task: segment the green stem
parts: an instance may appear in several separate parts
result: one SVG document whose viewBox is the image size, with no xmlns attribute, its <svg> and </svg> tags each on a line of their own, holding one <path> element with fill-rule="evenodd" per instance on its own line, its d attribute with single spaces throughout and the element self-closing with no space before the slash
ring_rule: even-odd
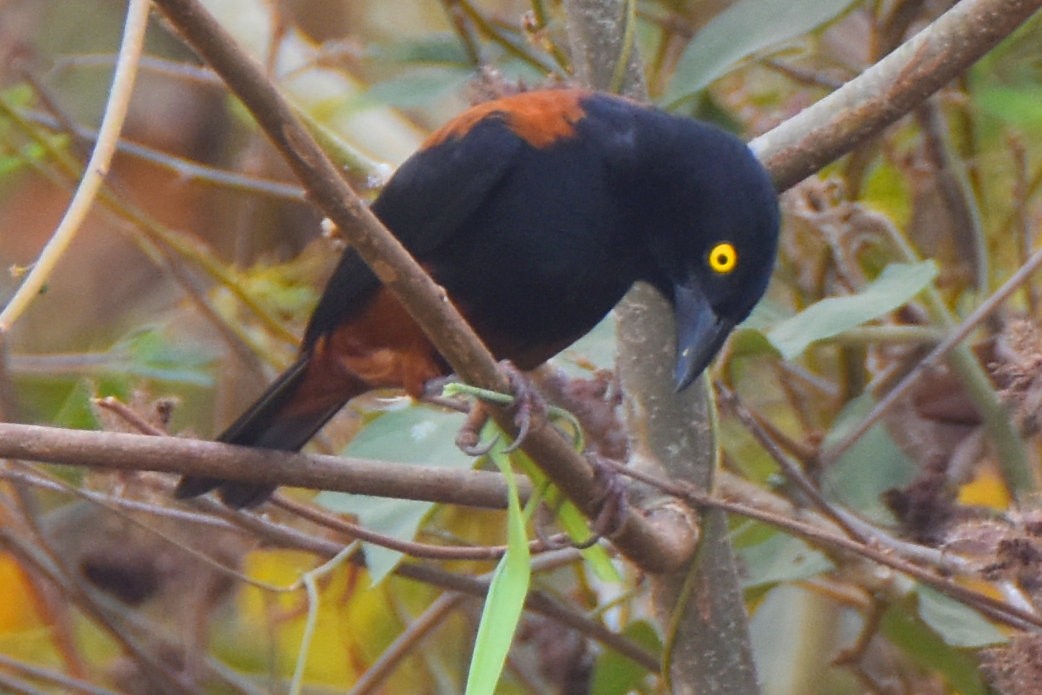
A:
<svg viewBox="0 0 1042 695">
<path fill-rule="evenodd" d="M 968 345 L 964 342 L 953 348 L 947 357 L 949 367 L 965 388 L 967 394 L 983 421 L 985 429 L 989 434 L 996 449 L 1005 481 L 1016 498 L 1022 499 L 1037 489 L 1035 477 L 1024 442 L 1015 427 L 1008 411 L 996 393 L 987 374 Z M 945 303 L 938 290 L 932 285 L 923 291 L 920 295 L 933 319 L 947 330 L 956 328 L 957 320 Z M 905 262 L 911 263 L 922 262 L 919 256 L 901 232 L 894 225 L 884 225 L 892 241 Z"/>
</svg>

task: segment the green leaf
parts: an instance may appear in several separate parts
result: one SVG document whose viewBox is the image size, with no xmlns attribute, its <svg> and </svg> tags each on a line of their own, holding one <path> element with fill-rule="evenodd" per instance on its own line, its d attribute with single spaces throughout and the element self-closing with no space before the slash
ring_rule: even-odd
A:
<svg viewBox="0 0 1042 695">
<path fill-rule="evenodd" d="M 917 474 L 917 466 L 900 450 L 883 425 L 877 424 L 863 436 L 824 474 L 824 488 L 827 495 L 879 523 L 889 524 L 894 522 L 893 516 L 879 498 L 884 491 L 910 483 Z M 840 441 L 861 422 L 874 406 L 875 400 L 868 394 L 864 394 L 846 404 L 835 420 L 822 445 L 822 450 L 827 450 Z"/>
<path fill-rule="evenodd" d="M 358 97 L 357 105 L 388 105 L 400 108 L 427 107 L 438 98 L 457 92 L 473 78 L 472 69 L 449 68 L 438 66 L 411 69 L 396 76 L 372 85 L 366 92 Z"/>
<path fill-rule="evenodd" d="M 686 49 L 662 100 L 670 107 L 689 99 L 716 79 L 735 67 L 740 61 L 761 50 L 787 42 L 808 32 L 836 17 L 853 3 L 849 0 L 738 0 L 706 24 Z"/>
<path fill-rule="evenodd" d="M 949 645 L 954 647 L 975 648 L 1006 642 L 1007 638 L 1002 632 L 978 613 L 967 606 L 929 587 L 921 586 L 916 590 L 919 597 L 918 610 L 923 622 L 931 628 Z"/>
<path fill-rule="evenodd" d="M 764 355 L 778 356 L 778 351 L 762 331 L 747 327 L 742 324 L 732 332 L 728 346 L 729 354 L 733 357 Z"/>
<path fill-rule="evenodd" d="M 91 400 L 95 395 L 94 387 L 88 380 L 78 380 L 62 402 L 60 408 L 53 416 L 51 424 L 61 427 L 66 427 L 74 429 L 96 429 L 99 425 L 91 406 Z"/>
<path fill-rule="evenodd" d="M 18 153 L 0 158 L 0 176 L 12 173 L 25 167 L 30 162 L 42 162 L 48 154 L 48 150 L 43 145 L 36 143 L 28 143 L 18 148 Z M 59 150 L 67 148 L 68 138 L 64 136 L 51 136 L 50 139 L 55 148 Z"/>
<path fill-rule="evenodd" d="M 600 695 L 623 695 L 634 692 L 640 692 L 639 685 L 648 675 L 648 670 L 613 649 L 606 649 L 600 653 L 594 666 L 591 686 L 588 692 Z M 662 646 L 655 628 L 646 621 L 638 621 L 628 625 L 623 631 L 624 637 L 653 653 L 661 653 Z"/>
<path fill-rule="evenodd" d="M 384 413 L 357 434 L 344 451 L 344 455 L 397 462 L 421 464 L 463 470 L 471 468 L 476 460 L 462 452 L 455 446 L 455 437 L 461 423 L 461 416 L 421 405 L 412 405 Z M 373 531 L 402 540 L 411 540 L 434 505 L 430 502 L 386 498 L 326 491 L 315 497 L 318 504 L 336 512 L 356 514 L 361 524 Z M 400 552 L 367 543 L 364 548 L 371 582 L 378 584 L 403 559 Z"/>
<path fill-rule="evenodd" d="M 1042 85 L 1032 84 L 1020 84 L 1013 86 L 998 84 L 987 84 L 975 90 L 975 106 L 984 112 L 1006 123 L 1031 131 L 1038 129 L 1042 123 Z"/>
<path fill-rule="evenodd" d="M 574 504 L 563 496 L 559 489 L 552 485 L 544 472 L 523 451 L 519 450 L 511 454 L 512 459 L 529 479 L 534 490 L 542 490 L 547 508 L 555 510 L 555 517 L 558 523 L 575 543 L 585 543 L 593 533 L 588 520 Z M 604 582 L 617 583 L 623 580 L 606 549 L 599 543 L 580 550 L 584 559 L 591 567 L 598 578 Z M 505 436 L 497 427 L 493 431 L 500 433 L 501 438 Z"/>
<path fill-rule="evenodd" d="M 507 550 L 494 571 L 478 628 L 468 676 L 466 695 L 492 695 L 498 682 L 522 613 L 531 578 L 530 554 L 526 532 L 526 513 L 522 512 L 515 478 L 508 455 L 502 453 L 503 446 L 500 441 L 489 455 L 505 477 L 509 490 L 508 507 L 508 541 Z M 533 499 L 529 511 L 536 505 Z"/>
<path fill-rule="evenodd" d="M 430 65 L 434 64 L 451 65 L 472 71 L 473 67 L 468 55 L 458 36 L 453 33 L 435 33 L 386 42 L 369 44 L 365 48 L 365 60 L 388 65 Z"/>
<path fill-rule="evenodd" d="M 978 671 L 976 660 L 971 654 L 959 650 L 947 644 L 931 629 L 917 618 L 913 596 L 890 606 L 883 617 L 880 626 L 882 634 L 892 643 L 901 649 L 914 662 L 926 668 L 937 671 L 961 695 L 983 695 L 987 692 Z"/>
<path fill-rule="evenodd" d="M 885 314 L 905 304 L 931 283 L 938 273 L 936 264 L 931 260 L 915 264 L 892 264 L 886 267 L 879 276 L 859 293 L 851 296 L 827 298 L 817 302 L 798 314 L 776 325 L 768 333 L 768 338 L 785 359 L 792 359 L 802 353 L 811 343 L 833 337 L 842 332 Z"/>
<path fill-rule="evenodd" d="M 135 333 L 114 346 L 110 351 L 111 365 L 107 368 L 125 376 L 131 375 L 154 380 L 208 387 L 213 383 L 212 373 L 207 369 L 213 359 L 211 355 L 198 348 L 194 349 L 177 343 L 161 328 L 151 328 Z"/>
<path fill-rule="evenodd" d="M 739 538 L 734 538 L 737 554 L 743 565 L 742 586 L 747 589 L 784 582 L 802 580 L 831 570 L 834 566 L 825 554 L 811 547 L 798 538 L 775 532 L 769 535 L 766 540 L 750 545 L 742 545 Z"/>
</svg>

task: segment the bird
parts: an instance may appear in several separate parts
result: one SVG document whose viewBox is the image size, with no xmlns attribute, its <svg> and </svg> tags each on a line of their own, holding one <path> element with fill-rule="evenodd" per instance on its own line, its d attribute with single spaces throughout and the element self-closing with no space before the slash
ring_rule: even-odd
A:
<svg viewBox="0 0 1042 695">
<path fill-rule="evenodd" d="M 591 90 L 564 88 L 522 92 L 474 105 L 435 131 L 393 174 L 370 208 L 441 287 L 497 359 L 507 360 L 522 371 L 532 370 L 590 331 L 638 280 L 652 285 L 671 305 L 676 327 L 675 388 L 684 389 L 706 368 L 734 327 L 745 319 L 765 292 L 776 258 L 780 219 L 776 190 L 767 171 L 743 141 L 718 127 L 625 98 Z M 451 374 L 449 365 L 400 303 L 354 250 L 347 248 L 332 274 L 304 332 L 297 360 L 216 440 L 227 443 L 285 451 L 297 451 L 349 400 L 373 389 L 393 387 L 420 398 L 428 381 Z M 174 497 L 185 499 L 217 489 L 222 502 L 233 508 L 253 507 L 267 499 L 275 487 L 200 476 L 182 477 Z"/>
</svg>

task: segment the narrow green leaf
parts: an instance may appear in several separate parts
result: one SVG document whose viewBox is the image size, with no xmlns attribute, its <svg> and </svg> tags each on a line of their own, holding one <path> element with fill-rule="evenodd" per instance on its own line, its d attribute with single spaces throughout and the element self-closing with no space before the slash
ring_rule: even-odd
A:
<svg viewBox="0 0 1042 695">
<path fill-rule="evenodd" d="M 564 498 L 558 489 L 550 484 L 546 475 L 524 452 L 519 450 L 510 455 L 529 479 L 534 489 L 544 490 L 548 508 L 556 510 L 556 521 L 575 543 L 585 543 L 591 536 L 593 532 L 587 519 L 571 501 Z M 602 545 L 596 544 L 581 550 L 583 557 L 601 581 L 613 583 L 621 582 L 622 578 L 607 551 Z"/>
<path fill-rule="evenodd" d="M 451 65 L 472 71 L 472 66 L 467 53 L 456 34 L 448 32 L 426 34 L 416 37 L 406 37 L 387 42 L 370 44 L 364 47 L 366 60 L 389 65 L 434 65 L 438 64 Z"/>
<path fill-rule="evenodd" d="M 522 511 L 515 478 L 510 463 L 510 457 L 502 453 L 502 447 L 498 444 L 489 455 L 505 477 L 509 490 L 508 511 L 508 539 L 507 550 L 494 571 L 478 629 L 467 682 L 466 695 L 492 695 L 498 682 L 522 613 L 531 578 L 530 557 L 526 532 L 526 515 Z"/>
<path fill-rule="evenodd" d="M 208 369 L 214 357 L 206 353 L 200 348 L 181 345 L 160 326 L 142 330 L 124 339 L 110 350 L 111 362 L 108 368 L 124 375 L 131 375 L 161 381 L 207 387 L 213 384 L 212 375 Z"/>
<path fill-rule="evenodd" d="M 891 264 L 871 283 L 857 294 L 843 297 L 831 297 L 817 302 L 795 316 L 777 324 L 768 333 L 768 338 L 785 359 L 792 359 L 802 353 L 811 343 L 833 337 L 842 332 L 885 314 L 905 304 L 926 287 L 937 275 L 937 266 L 931 259 L 917 264 Z"/>
<path fill-rule="evenodd" d="M 682 55 L 663 101 L 671 107 L 693 96 L 716 79 L 735 67 L 740 61 L 761 50 L 784 43 L 804 34 L 833 19 L 852 4 L 852 0 L 739 0 L 715 17 L 701 30 Z"/>
<path fill-rule="evenodd" d="M 445 66 L 428 66 L 415 68 L 374 84 L 363 94 L 358 97 L 357 104 L 389 105 L 400 108 L 428 107 L 435 100 L 446 95 L 455 93 L 472 78 L 472 70 Z"/>
</svg>

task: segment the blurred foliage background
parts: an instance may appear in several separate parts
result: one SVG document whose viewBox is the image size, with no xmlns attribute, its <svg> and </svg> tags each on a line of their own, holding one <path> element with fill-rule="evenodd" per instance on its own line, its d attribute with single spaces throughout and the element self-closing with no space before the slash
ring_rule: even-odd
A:
<svg viewBox="0 0 1042 695">
<path fill-rule="evenodd" d="M 862 419 L 883 392 L 1029 257 L 1042 213 L 1042 24 L 1035 18 L 958 80 L 885 132 L 784 195 L 783 247 L 768 296 L 717 362 L 714 376 L 835 506 L 862 518 L 899 553 L 954 572 L 968 585 L 1036 610 L 1041 551 L 1036 510 L 1041 350 L 1038 283 L 1030 281 L 976 332 L 962 355 L 922 378 L 913 394 L 835 461 L 819 456 Z M 3 339 L 0 412 L 5 420 L 88 429 L 132 429 L 95 399 L 111 395 L 170 433 L 207 438 L 219 432 L 286 364 L 340 247 L 242 108 L 155 17 L 121 150 L 106 182 L 113 195 L 92 214 L 31 308 Z M 207 692 L 281 692 L 303 658 L 306 692 L 461 693 L 481 602 L 462 599 L 435 617 L 431 633 L 411 632 L 443 593 L 430 584 L 344 565 L 319 576 L 318 620 L 307 656 L 299 655 L 308 603 L 294 582 L 325 559 L 195 510 L 176 516 L 165 477 L 9 464 L 4 476 L 29 475 L 28 487 L 0 486 L 0 526 L 37 554 L 61 560 L 69 581 L 55 583 L 22 555 L 0 553 L 0 688 L 17 692 L 72 692 L 59 676 L 79 678 L 81 692 L 155 692 L 139 647 Z M 496 94 L 569 82 L 568 44 L 561 5 L 549 0 L 214 0 L 207 5 L 303 111 L 340 140 L 340 158 L 356 188 L 370 196 L 432 128 L 472 103 Z M 967 606 L 857 556 L 833 552 L 763 525 L 735 517 L 732 538 L 740 553 L 753 645 L 766 693 L 1028 693 L 1042 681 L 1037 637 L 988 622 Z M 676 111 L 715 121 L 751 140 L 854 77 L 953 4 L 938 0 L 851 2 L 645 0 L 637 3 L 638 37 L 653 100 Z M 50 235 L 67 204 L 103 109 L 126 7 L 115 0 L 5 0 L 0 8 L 0 299 L 6 302 Z M 578 693 L 667 692 L 655 673 L 581 631 L 534 613 L 524 617 L 499 691 Z M 460 419 L 383 392 L 351 404 L 312 445 L 319 451 L 467 467 L 474 463 L 449 447 Z M 573 556 L 535 574 L 532 586 L 655 655 L 660 648 L 641 576 L 620 562 L 614 579 Z M 500 514 L 324 494 L 316 502 L 381 531 L 435 543 L 498 545 L 507 534 Z M 724 405 L 721 424 L 727 494 L 798 517 L 807 505 L 749 424 Z M 554 362 L 571 376 L 590 379 L 592 397 L 612 403 L 610 321 Z M 344 535 L 274 509 L 270 521 L 342 544 Z M 124 622 L 129 646 L 101 624 L 79 584 Z M 489 561 L 426 563 L 465 576 L 492 571 Z M 390 572 L 402 558 L 369 551 L 370 569 Z M 69 485 L 124 502 L 102 504 L 74 496 Z M 382 659 L 392 659 L 385 680 L 370 679 Z"/>
</svg>

